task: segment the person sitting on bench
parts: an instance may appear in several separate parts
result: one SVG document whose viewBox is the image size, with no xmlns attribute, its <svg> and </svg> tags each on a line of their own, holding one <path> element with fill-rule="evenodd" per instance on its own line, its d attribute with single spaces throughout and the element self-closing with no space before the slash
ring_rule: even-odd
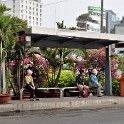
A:
<svg viewBox="0 0 124 124">
<path fill-rule="evenodd" d="M 95 88 L 97 88 L 97 96 L 100 97 L 102 96 L 101 91 L 101 89 L 103 89 L 102 85 L 98 82 L 97 74 L 98 72 L 95 68 L 94 70 L 93 68 L 92 73 L 89 78 L 89 86 Z"/>
<path fill-rule="evenodd" d="M 30 97 L 31 99 L 29 100 L 34 101 L 35 100 L 34 98 L 36 97 L 36 100 L 39 100 L 39 98 L 38 98 L 38 91 L 37 88 L 34 85 L 32 74 L 34 72 L 29 69 L 27 70 L 27 73 L 25 77 L 25 86 L 23 87 L 26 89 L 30 92 Z M 34 97 L 34 96 L 36 96 Z"/>
<path fill-rule="evenodd" d="M 85 85 L 84 84 L 84 71 L 83 70 L 79 70 L 79 74 L 80 75 L 76 76 L 76 80 L 77 88 L 79 88 L 80 92 L 79 94 L 79 98 L 80 98 L 83 90 L 83 88 L 89 89 L 89 87 Z"/>
</svg>

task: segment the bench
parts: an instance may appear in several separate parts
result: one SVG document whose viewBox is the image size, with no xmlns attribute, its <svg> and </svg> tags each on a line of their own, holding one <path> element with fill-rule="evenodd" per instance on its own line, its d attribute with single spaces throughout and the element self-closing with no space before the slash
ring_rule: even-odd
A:
<svg viewBox="0 0 124 124">
<path fill-rule="evenodd" d="M 49 88 L 36 88 L 39 90 L 48 90 L 52 89 L 55 90 L 59 90 L 60 92 L 60 98 L 63 98 L 64 96 L 64 90 L 69 89 L 69 90 L 72 89 L 77 89 L 77 87 L 65 87 L 61 88 L 57 87 L 53 87 Z M 25 89 L 23 87 L 20 91 L 20 100 L 24 99 L 23 98 L 23 93 Z"/>
</svg>

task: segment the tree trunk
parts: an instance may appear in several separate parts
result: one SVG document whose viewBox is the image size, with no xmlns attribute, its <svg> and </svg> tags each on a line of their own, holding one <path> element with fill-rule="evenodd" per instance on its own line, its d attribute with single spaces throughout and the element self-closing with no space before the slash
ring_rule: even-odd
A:
<svg viewBox="0 0 124 124">
<path fill-rule="evenodd" d="M 55 84 L 56 86 L 59 80 L 62 68 L 62 64 L 61 64 L 59 69 L 55 82 Z"/>
</svg>

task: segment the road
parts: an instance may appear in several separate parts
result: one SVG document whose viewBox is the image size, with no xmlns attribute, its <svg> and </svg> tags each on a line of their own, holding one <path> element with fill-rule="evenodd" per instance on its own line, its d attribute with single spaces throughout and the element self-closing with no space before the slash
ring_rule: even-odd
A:
<svg viewBox="0 0 124 124">
<path fill-rule="evenodd" d="M 124 124 L 124 105 L 114 105 L 112 106 L 103 107 L 95 108 L 90 108 L 66 109 L 50 110 L 46 110 L 27 112 L 19 112 L 13 113 L 11 112 L 6 114 L 4 113 L 0 113 L 0 124 Z"/>
</svg>

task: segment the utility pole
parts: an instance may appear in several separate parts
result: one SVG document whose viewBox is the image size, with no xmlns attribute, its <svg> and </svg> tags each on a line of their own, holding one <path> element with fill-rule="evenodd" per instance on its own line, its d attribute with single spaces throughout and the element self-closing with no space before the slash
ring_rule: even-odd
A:
<svg viewBox="0 0 124 124">
<path fill-rule="evenodd" d="M 104 12 L 103 7 L 103 0 L 101 0 L 101 26 L 100 27 L 101 33 L 104 33 L 103 26 L 103 10 Z"/>
</svg>

